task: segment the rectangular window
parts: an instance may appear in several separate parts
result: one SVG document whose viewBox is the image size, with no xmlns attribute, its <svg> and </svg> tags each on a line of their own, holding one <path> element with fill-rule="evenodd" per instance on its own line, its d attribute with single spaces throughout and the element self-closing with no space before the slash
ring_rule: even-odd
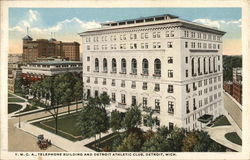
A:
<svg viewBox="0 0 250 160">
<path fill-rule="evenodd" d="M 143 90 L 147 90 L 147 82 L 143 82 L 143 87 L 142 88 Z"/>
<path fill-rule="evenodd" d="M 147 98 L 145 97 L 143 97 L 143 103 L 142 104 L 143 108 L 147 107 Z"/>
<path fill-rule="evenodd" d="M 173 42 L 167 42 L 167 48 L 173 48 Z"/>
<path fill-rule="evenodd" d="M 87 83 L 90 83 L 90 77 L 87 77 Z"/>
<path fill-rule="evenodd" d="M 114 93 L 112 93 L 112 94 L 111 98 L 112 96 L 111 101 L 114 102 L 116 101 L 116 94 Z"/>
<path fill-rule="evenodd" d="M 112 79 L 112 81 L 111 85 L 114 86 L 115 86 L 115 79 Z"/>
<path fill-rule="evenodd" d="M 169 36 L 174 37 L 174 31 L 171 31 L 171 35 Z"/>
<path fill-rule="evenodd" d="M 87 60 L 88 61 L 90 61 L 90 57 L 88 55 Z"/>
<path fill-rule="evenodd" d="M 168 63 L 172 64 L 173 62 L 173 57 L 168 57 Z"/>
<path fill-rule="evenodd" d="M 90 69 L 90 66 L 87 66 L 87 70 L 89 73 Z"/>
<path fill-rule="evenodd" d="M 173 78 L 173 70 L 168 70 L 168 78 Z"/>
<path fill-rule="evenodd" d="M 168 85 L 168 93 L 173 93 L 174 91 L 173 85 Z"/>
<path fill-rule="evenodd" d="M 144 33 L 141 33 L 141 39 L 144 39 Z"/>
<path fill-rule="evenodd" d="M 188 42 L 185 42 L 185 48 L 188 48 Z"/>
<path fill-rule="evenodd" d="M 87 98 L 90 98 L 91 94 L 91 90 L 89 89 L 87 89 Z"/>
<path fill-rule="evenodd" d="M 202 81 L 199 81 L 198 83 L 198 87 L 202 87 Z"/>
<path fill-rule="evenodd" d="M 169 35 L 169 31 L 166 31 L 166 37 L 167 37 L 171 36 Z"/>
<path fill-rule="evenodd" d="M 132 96 L 132 104 L 130 105 L 135 106 L 136 104 L 136 96 Z"/>
<path fill-rule="evenodd" d="M 160 112 L 160 100 L 159 99 L 155 99 L 155 110 L 159 112 Z"/>
<path fill-rule="evenodd" d="M 155 84 L 155 86 L 154 90 L 158 92 L 159 90 L 160 92 L 160 84 L 156 83 L 158 84 Z"/>
<path fill-rule="evenodd" d="M 172 101 L 168 101 L 168 113 L 174 114 L 174 102 Z"/>
<path fill-rule="evenodd" d="M 157 42 L 157 48 L 161 48 L 161 46 L 160 42 Z"/>
<path fill-rule="evenodd" d="M 153 42 L 153 48 L 156 48 L 156 42 Z"/>
<path fill-rule="evenodd" d="M 98 78 L 95 78 L 95 79 L 94 83 L 97 84 L 98 84 Z"/>
<path fill-rule="evenodd" d="M 188 84 L 186 84 L 186 92 L 189 93 L 190 91 Z"/>
<path fill-rule="evenodd" d="M 104 78 L 103 81 L 103 85 L 106 85 L 106 78 Z"/>
<path fill-rule="evenodd" d="M 131 88 L 135 89 L 136 87 L 136 82 L 134 81 L 132 81 Z"/>
<path fill-rule="evenodd" d="M 188 63 L 188 57 L 185 57 L 185 62 Z"/>
<path fill-rule="evenodd" d="M 95 97 L 98 97 L 99 95 L 99 94 L 98 90 L 95 90 Z"/>
<path fill-rule="evenodd" d="M 188 77 L 188 70 L 186 70 L 186 77 Z"/>
<path fill-rule="evenodd" d="M 125 87 L 125 80 L 122 80 L 121 83 L 121 87 Z"/>
<path fill-rule="evenodd" d="M 122 104 L 126 104 L 126 98 L 125 94 L 121 94 L 121 102 Z"/>
<path fill-rule="evenodd" d="M 156 32 L 153 32 L 153 38 L 156 38 Z"/>
<path fill-rule="evenodd" d="M 90 50 L 90 45 L 88 45 L 86 46 L 87 50 Z"/>
<path fill-rule="evenodd" d="M 149 38 L 148 37 L 148 33 L 145 33 L 145 39 Z"/>
<path fill-rule="evenodd" d="M 189 106 L 189 101 L 186 101 L 186 113 L 190 113 Z"/>
</svg>

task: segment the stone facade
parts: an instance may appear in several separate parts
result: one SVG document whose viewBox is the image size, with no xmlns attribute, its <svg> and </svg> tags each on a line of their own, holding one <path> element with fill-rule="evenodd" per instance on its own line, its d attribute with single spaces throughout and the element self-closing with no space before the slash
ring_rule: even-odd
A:
<svg viewBox="0 0 250 160">
<path fill-rule="evenodd" d="M 171 128 L 175 125 L 179 127 L 183 127 L 189 130 L 203 127 L 199 121 L 198 123 L 198 118 L 206 114 L 216 117 L 223 113 L 222 84 L 223 80 L 222 75 L 222 36 L 226 33 L 216 29 L 195 23 L 182 20 L 175 16 L 169 15 L 162 15 L 160 16 L 150 17 L 102 24 L 101 28 L 86 31 L 80 34 L 83 40 L 83 80 L 86 94 L 89 96 L 96 96 L 103 92 L 107 92 L 110 96 L 112 100 L 112 105 L 118 108 L 128 108 L 132 105 L 141 104 L 142 108 L 146 106 L 150 107 L 155 111 L 154 116 L 157 116 L 159 120 L 159 125 Z"/>
</svg>

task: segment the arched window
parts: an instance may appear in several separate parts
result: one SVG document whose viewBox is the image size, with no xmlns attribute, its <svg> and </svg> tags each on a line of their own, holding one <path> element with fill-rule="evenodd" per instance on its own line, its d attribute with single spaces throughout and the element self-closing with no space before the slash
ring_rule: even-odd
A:
<svg viewBox="0 0 250 160">
<path fill-rule="evenodd" d="M 155 59 L 154 64 L 154 74 L 157 75 L 161 75 L 161 61 L 159 59 Z"/>
<path fill-rule="evenodd" d="M 195 76 L 195 67 L 194 64 L 195 66 L 194 62 L 194 58 L 192 58 L 191 63 L 192 76 Z"/>
<path fill-rule="evenodd" d="M 107 59 L 105 57 L 103 60 L 103 71 L 106 72 L 107 72 Z"/>
<path fill-rule="evenodd" d="M 97 57 L 95 60 L 95 71 L 98 72 L 99 72 L 99 61 Z"/>
<path fill-rule="evenodd" d="M 132 74 L 137 74 L 137 63 L 136 59 L 132 59 L 131 64 L 131 70 Z"/>
<path fill-rule="evenodd" d="M 214 72 L 217 72 L 216 67 L 216 57 L 213 57 L 213 68 Z"/>
<path fill-rule="evenodd" d="M 113 58 L 112 61 L 112 72 L 116 73 L 117 69 L 117 68 L 116 65 L 117 67 L 116 61 L 117 60 Z"/>
<path fill-rule="evenodd" d="M 206 58 L 205 56 L 203 60 L 204 70 L 204 74 L 207 74 L 206 69 Z"/>
<path fill-rule="evenodd" d="M 198 58 L 198 74 L 201 75 L 201 67 L 200 64 L 201 66 L 200 58 Z"/>
<path fill-rule="evenodd" d="M 126 60 L 123 58 L 121 61 L 121 73 L 124 73 L 125 75 L 126 71 Z"/>
<path fill-rule="evenodd" d="M 148 67 L 149 69 L 148 60 L 147 59 L 143 59 L 142 64 L 142 71 L 143 75 L 148 75 Z"/>
</svg>

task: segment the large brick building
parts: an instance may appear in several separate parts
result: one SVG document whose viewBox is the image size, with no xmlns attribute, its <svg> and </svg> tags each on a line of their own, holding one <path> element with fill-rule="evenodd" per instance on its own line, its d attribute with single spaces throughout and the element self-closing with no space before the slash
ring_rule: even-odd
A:
<svg viewBox="0 0 250 160">
<path fill-rule="evenodd" d="M 37 61 L 37 58 L 46 57 L 57 57 L 66 58 L 67 60 L 74 61 L 79 61 L 80 59 L 79 52 L 80 54 L 79 46 L 81 45 L 77 42 L 67 42 L 57 41 L 56 39 L 52 38 L 48 40 L 46 39 L 38 39 L 34 41 L 33 40 L 29 35 L 26 35 L 23 39 L 23 52 L 22 57 L 24 62 L 32 62 Z"/>
<path fill-rule="evenodd" d="M 233 82 L 224 82 L 223 87 L 225 91 L 229 94 L 237 101 L 241 104 L 242 104 L 242 68 L 233 68 Z"/>
</svg>

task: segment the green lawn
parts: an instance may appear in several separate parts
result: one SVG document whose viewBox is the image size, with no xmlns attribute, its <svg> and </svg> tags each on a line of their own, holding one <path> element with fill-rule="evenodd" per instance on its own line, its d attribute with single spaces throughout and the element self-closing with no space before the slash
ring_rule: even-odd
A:
<svg viewBox="0 0 250 160">
<path fill-rule="evenodd" d="M 17 104 L 8 104 L 8 114 L 16 111 L 22 108 L 22 106 Z"/>
<path fill-rule="evenodd" d="M 17 113 L 20 113 L 27 112 L 32 110 L 39 109 L 37 107 L 33 106 L 27 105 L 27 107 L 23 110 Z"/>
<path fill-rule="evenodd" d="M 213 127 L 218 126 L 220 126 L 231 125 L 227 118 L 225 117 L 227 116 L 223 116 L 221 117 L 215 121 Z"/>
<path fill-rule="evenodd" d="M 81 140 L 84 138 L 82 137 L 73 137 L 76 136 L 81 136 L 81 132 L 80 131 L 75 125 L 77 121 L 77 117 L 78 113 L 75 113 L 68 115 L 69 114 L 59 117 L 58 122 L 58 135 L 62 136 L 63 137 L 72 141 L 76 141 Z M 48 119 L 48 120 L 32 123 L 34 125 L 43 129 L 47 130 L 47 131 L 55 133 L 55 123 L 54 119 Z M 48 127 L 44 125 L 48 125 L 49 127 Z M 51 128 L 50 127 L 53 127 L 53 129 Z M 66 134 L 67 132 L 69 134 Z M 72 134 L 74 136 L 71 136 Z M 65 131 L 66 133 L 64 133 Z M 70 133 L 71 135 L 69 135 Z"/>
<path fill-rule="evenodd" d="M 120 137 L 119 136 L 117 133 L 112 133 L 103 137 L 100 140 L 98 138 L 97 141 L 92 142 L 86 145 L 87 147 L 99 152 L 101 150 L 96 149 L 95 146 L 95 145 L 98 146 L 99 145 L 99 149 L 100 148 L 105 149 L 103 148 L 108 147 L 109 151 L 112 151 L 112 145 L 114 141 L 115 140 Z M 100 141 L 100 146 L 99 144 L 99 140 Z"/>
<path fill-rule="evenodd" d="M 13 95 L 9 93 L 8 92 L 8 97 L 14 97 L 14 95 Z"/>
<path fill-rule="evenodd" d="M 16 98 L 8 98 L 8 102 L 25 102 L 25 100 L 15 97 Z"/>
<path fill-rule="evenodd" d="M 242 141 L 240 137 L 238 136 L 236 132 L 232 132 L 225 134 L 225 138 L 234 143 L 240 145 L 242 145 Z"/>
</svg>

